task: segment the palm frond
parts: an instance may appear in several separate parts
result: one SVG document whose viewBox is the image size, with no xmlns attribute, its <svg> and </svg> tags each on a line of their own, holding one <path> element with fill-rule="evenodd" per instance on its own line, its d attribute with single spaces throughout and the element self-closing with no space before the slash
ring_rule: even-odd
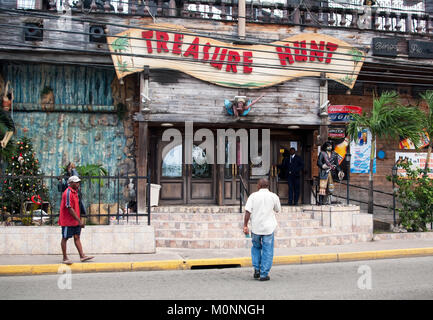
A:
<svg viewBox="0 0 433 320">
<path fill-rule="evenodd" d="M 364 128 L 369 129 L 373 137 L 397 139 L 401 137 L 410 138 L 416 146 L 419 145 L 420 138 L 420 134 L 423 128 L 423 113 L 418 107 L 412 106 L 402 106 L 396 91 L 382 93 L 379 97 L 373 97 L 373 107 L 370 113 L 364 113 L 361 115 L 354 115 L 352 121 L 349 123 L 347 131 L 352 140 L 356 139 L 358 132 Z"/>
<path fill-rule="evenodd" d="M 421 94 L 420 95 L 422 99 L 426 102 L 428 107 L 428 111 L 425 118 L 424 119 L 424 127 L 427 131 L 430 137 L 433 137 L 433 91 L 428 89 L 425 93 Z"/>
</svg>

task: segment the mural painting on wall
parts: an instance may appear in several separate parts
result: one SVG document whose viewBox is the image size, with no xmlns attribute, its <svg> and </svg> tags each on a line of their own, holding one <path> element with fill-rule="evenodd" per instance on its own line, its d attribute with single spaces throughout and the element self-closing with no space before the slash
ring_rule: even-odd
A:
<svg viewBox="0 0 433 320">
<path fill-rule="evenodd" d="M 311 76 L 320 77 L 321 73 L 325 73 L 327 78 L 334 80 L 352 89 L 365 58 L 365 53 L 338 39 L 326 35 L 305 33 L 289 37 L 283 40 L 267 44 L 247 45 L 236 45 L 193 34 L 183 27 L 175 25 L 163 24 L 146 25 L 139 29 L 132 29 L 106 38 L 118 78 L 122 78 L 129 74 L 142 71 L 144 66 L 177 70 L 188 74 L 202 80 L 222 86 L 236 88 L 254 88 L 267 87 L 292 79 Z"/>
</svg>

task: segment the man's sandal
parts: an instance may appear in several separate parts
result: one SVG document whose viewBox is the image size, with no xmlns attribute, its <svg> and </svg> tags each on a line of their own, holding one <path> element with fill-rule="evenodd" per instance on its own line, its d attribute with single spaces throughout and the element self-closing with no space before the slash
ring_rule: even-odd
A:
<svg viewBox="0 0 433 320">
<path fill-rule="evenodd" d="M 81 257 L 80 261 L 83 262 L 93 259 L 95 257 L 90 257 L 86 256 L 82 258 Z"/>
</svg>

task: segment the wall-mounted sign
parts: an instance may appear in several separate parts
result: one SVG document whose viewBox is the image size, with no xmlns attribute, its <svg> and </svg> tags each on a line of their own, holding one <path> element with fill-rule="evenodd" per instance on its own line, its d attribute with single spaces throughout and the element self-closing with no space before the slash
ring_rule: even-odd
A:
<svg viewBox="0 0 433 320">
<path fill-rule="evenodd" d="M 395 153 L 395 157 L 396 163 L 401 162 L 405 163 L 406 162 L 411 164 L 410 166 L 412 170 L 420 169 L 424 169 L 425 167 L 427 157 L 427 153 L 405 152 L 397 152 Z M 431 157 L 429 161 L 428 167 L 429 171 L 428 176 L 429 178 L 433 178 L 433 157 Z M 398 168 L 397 175 L 405 177 L 407 175 L 405 170 L 403 168 L 399 167 Z"/>
<path fill-rule="evenodd" d="M 330 127 L 328 130 L 328 138 L 333 139 L 341 139 L 345 138 L 345 128 L 339 127 Z"/>
<path fill-rule="evenodd" d="M 144 67 L 172 69 L 184 72 L 199 79 L 223 86 L 238 88 L 254 88 L 271 86 L 289 80 L 301 77 L 320 77 L 320 73 L 325 73 L 327 78 L 334 80 L 352 89 L 365 59 L 365 53 L 338 39 L 326 35 L 315 33 L 300 34 L 272 43 L 260 45 L 235 45 L 192 33 L 180 26 L 163 24 L 152 24 L 135 29 L 131 29 L 113 36 L 107 37 L 107 42 L 112 55 L 114 66 L 119 79 L 133 73 L 142 71 Z"/>
<path fill-rule="evenodd" d="M 397 51 L 398 39 L 392 38 L 373 38 L 372 50 L 372 54 L 376 56 L 390 56 L 394 57 L 397 56 Z"/>
<path fill-rule="evenodd" d="M 429 41 L 430 42 L 423 41 L 409 40 L 408 43 L 408 57 L 413 58 L 419 58 L 432 59 L 433 57 L 433 43 Z"/>
<path fill-rule="evenodd" d="M 351 115 L 355 113 L 357 114 L 361 114 L 362 112 L 362 108 L 357 106 L 343 105 L 330 105 L 328 108 L 328 112 L 329 118 L 331 122 L 346 122 L 350 121 L 352 116 Z"/>
</svg>

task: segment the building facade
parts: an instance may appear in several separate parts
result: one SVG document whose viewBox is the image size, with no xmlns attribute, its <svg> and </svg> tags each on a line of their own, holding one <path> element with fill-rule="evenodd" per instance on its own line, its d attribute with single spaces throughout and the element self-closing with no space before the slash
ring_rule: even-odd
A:
<svg viewBox="0 0 433 320">
<path fill-rule="evenodd" d="M 278 168 L 285 150 L 294 147 L 305 163 L 301 185 L 301 203 L 312 203 L 319 146 L 329 138 L 337 138 L 336 145 L 344 139 L 344 126 L 329 120 L 328 105 L 359 106 L 365 112 L 371 108 L 374 94 L 396 89 L 408 104 L 420 103 L 419 93 L 432 87 L 432 18 L 428 15 L 431 5 L 426 3 L 416 7 L 416 11 L 358 4 L 345 8 L 331 2 L 316 2 L 308 4 L 247 2 L 243 12 L 241 2 L 175 1 L 146 2 L 78 2 L 74 4 L 38 1 L 24 4 L 7 1 L 0 2 L 0 18 L 4 31 L 0 36 L 0 48 L 2 91 L 8 81 L 14 89 L 14 117 L 18 135 L 28 134 L 35 138 L 34 143 L 45 172 L 58 175 L 64 162 L 101 163 L 112 173 L 150 175 L 153 183 L 161 185 L 160 204 L 205 204 L 228 205 L 239 203 L 241 179 L 250 193 L 260 177 L 269 177 L 272 191 L 279 193 L 283 203 L 287 201 L 287 182 L 281 178 Z M 390 174 L 399 142 L 379 141 L 376 147 L 387 155 L 376 162 L 376 188 L 390 191 L 384 178 Z M 235 117 L 228 112 L 226 101 L 233 102 L 236 97 L 245 97 L 246 101 L 259 99 L 245 116 Z M 351 183 L 367 186 L 367 173 L 351 173 Z M 145 187 L 138 184 L 139 210 L 144 209 L 143 196 Z M 51 89 L 53 101 L 42 101 L 42 90 Z M 238 137 L 234 140 L 218 138 L 220 134 L 231 134 L 231 128 Z M 251 141 L 256 141 L 257 153 Z"/>
</svg>

